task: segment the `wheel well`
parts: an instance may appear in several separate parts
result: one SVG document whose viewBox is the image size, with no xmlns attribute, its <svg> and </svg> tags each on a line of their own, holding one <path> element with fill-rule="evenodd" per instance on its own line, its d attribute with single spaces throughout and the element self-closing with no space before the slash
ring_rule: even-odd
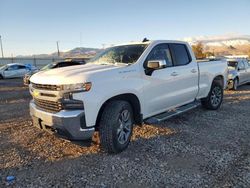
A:
<svg viewBox="0 0 250 188">
<path fill-rule="evenodd" d="M 98 115 L 96 121 L 96 127 L 98 130 L 100 120 L 103 112 L 107 104 L 112 101 L 117 100 L 121 100 L 129 102 L 132 107 L 135 120 L 135 123 L 138 124 L 142 124 L 142 121 L 141 108 L 139 100 L 136 95 L 129 93 L 125 94 L 121 94 L 113 97 L 109 99 L 105 102 L 104 103 L 100 109 L 98 113 Z"/>
<path fill-rule="evenodd" d="M 224 77 L 221 75 L 217 76 L 216 76 L 213 81 L 214 84 L 214 82 L 219 83 L 223 88 L 224 86 Z"/>
</svg>

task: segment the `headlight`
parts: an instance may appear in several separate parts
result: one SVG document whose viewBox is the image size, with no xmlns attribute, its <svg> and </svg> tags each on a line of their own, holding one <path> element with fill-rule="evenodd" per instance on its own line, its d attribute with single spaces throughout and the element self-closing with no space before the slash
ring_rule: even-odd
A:
<svg viewBox="0 0 250 188">
<path fill-rule="evenodd" d="M 90 90 L 92 85 L 91 82 L 89 82 L 85 83 L 71 84 L 61 85 L 61 90 L 68 91 L 88 91 Z"/>
</svg>

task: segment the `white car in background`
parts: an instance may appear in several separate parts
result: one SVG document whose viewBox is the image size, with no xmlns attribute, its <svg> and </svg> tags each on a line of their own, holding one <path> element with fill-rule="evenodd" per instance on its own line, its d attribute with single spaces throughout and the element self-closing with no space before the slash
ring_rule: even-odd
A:
<svg viewBox="0 0 250 188">
<path fill-rule="evenodd" d="M 250 66 L 249 62 L 245 59 L 227 59 L 228 67 L 228 88 L 230 89 L 237 90 L 238 86 L 245 84 L 250 83 Z"/>
<path fill-rule="evenodd" d="M 34 67 L 29 66 L 17 63 L 11 63 L 13 64 L 8 64 L 1 67 L 0 68 L 0 79 L 11 78 L 17 78 L 22 77 L 27 73 L 33 69 Z"/>
</svg>

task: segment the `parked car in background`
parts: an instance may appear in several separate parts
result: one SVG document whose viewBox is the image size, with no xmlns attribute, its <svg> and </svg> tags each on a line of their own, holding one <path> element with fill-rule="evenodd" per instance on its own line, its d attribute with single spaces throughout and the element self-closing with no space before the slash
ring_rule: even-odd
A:
<svg viewBox="0 0 250 188">
<path fill-rule="evenodd" d="M 25 74 L 23 78 L 24 85 L 29 85 L 30 81 L 29 81 L 31 76 L 39 71 L 43 71 L 51 69 L 63 67 L 70 66 L 85 64 L 86 63 L 85 60 L 81 59 L 65 59 L 67 60 L 57 62 L 53 62 L 45 66 L 39 70 L 37 70 L 31 71 Z"/>
<path fill-rule="evenodd" d="M 36 70 L 36 68 L 28 64 L 27 65 L 16 63 L 13 63 L 5 65 L 0 68 L 0 79 L 13 78 L 23 77 L 25 74 L 33 70 Z"/>
<path fill-rule="evenodd" d="M 237 90 L 238 86 L 248 83 L 250 83 L 250 66 L 249 62 L 245 59 L 227 59 L 228 67 L 228 89 L 230 89 Z"/>
</svg>

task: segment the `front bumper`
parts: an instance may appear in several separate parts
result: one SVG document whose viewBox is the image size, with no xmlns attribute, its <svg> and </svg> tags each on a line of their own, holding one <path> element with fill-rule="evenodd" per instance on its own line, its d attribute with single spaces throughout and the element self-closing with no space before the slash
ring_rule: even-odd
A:
<svg viewBox="0 0 250 188">
<path fill-rule="evenodd" d="M 86 127 L 84 110 L 71 110 L 69 111 L 63 110 L 57 113 L 54 113 L 46 112 L 42 110 L 38 109 L 32 100 L 30 103 L 30 114 L 33 120 L 33 125 L 40 129 L 42 129 L 61 137 L 71 140 L 86 140 L 91 138 L 96 128 L 92 127 Z"/>
</svg>

